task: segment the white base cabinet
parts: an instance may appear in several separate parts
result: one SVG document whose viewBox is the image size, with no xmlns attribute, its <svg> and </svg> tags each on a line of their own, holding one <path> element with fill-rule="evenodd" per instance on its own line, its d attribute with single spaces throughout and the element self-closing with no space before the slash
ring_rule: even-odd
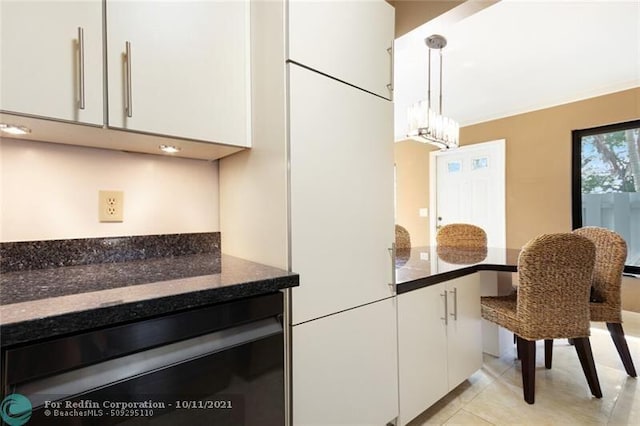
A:
<svg viewBox="0 0 640 426">
<path fill-rule="evenodd" d="M 482 367 L 482 348 L 479 274 L 470 275 L 402 294 L 398 296 L 398 344 L 400 420 L 399 424 L 406 424 Z"/>
<path fill-rule="evenodd" d="M 398 413 L 397 399 L 397 357 L 396 298 L 390 298 L 375 303 L 298 325 L 293 327 L 293 418 L 292 424 L 297 426 L 358 425 L 384 425 L 396 418 Z"/>
</svg>

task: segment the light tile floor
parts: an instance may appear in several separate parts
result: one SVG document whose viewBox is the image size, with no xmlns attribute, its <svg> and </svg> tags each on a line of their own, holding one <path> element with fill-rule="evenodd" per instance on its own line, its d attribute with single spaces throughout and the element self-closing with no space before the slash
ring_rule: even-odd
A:
<svg viewBox="0 0 640 426">
<path fill-rule="evenodd" d="M 485 354 L 483 368 L 411 422 L 408 426 L 469 424 L 477 425 L 640 425 L 640 378 L 628 377 L 604 323 L 593 323 L 590 340 L 603 396 L 602 400 L 592 397 L 574 348 L 564 339 L 554 341 L 553 365 L 551 370 L 545 370 L 543 342 L 539 342 L 537 348 L 536 387 L 535 404 L 529 405 L 523 399 L 520 362 L 515 359 L 515 349 L 513 355 L 497 358 Z M 640 372 L 640 313 L 623 312 L 624 330 L 636 370 Z"/>
</svg>

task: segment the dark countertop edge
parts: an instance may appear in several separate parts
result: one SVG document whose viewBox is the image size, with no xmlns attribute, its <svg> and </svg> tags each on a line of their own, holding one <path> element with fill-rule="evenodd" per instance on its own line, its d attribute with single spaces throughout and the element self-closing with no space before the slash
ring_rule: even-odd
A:
<svg viewBox="0 0 640 426">
<path fill-rule="evenodd" d="M 299 285 L 299 275 L 291 273 L 287 275 L 249 282 L 156 298 L 91 309 L 53 316 L 3 325 L 0 329 L 0 345 L 3 349 L 12 346 L 29 343 L 35 343 L 41 341 L 96 329 L 108 326 L 114 326 L 182 311 L 254 296 L 264 295 Z"/>
<path fill-rule="evenodd" d="M 517 272 L 517 266 L 508 265 L 482 264 L 478 264 L 451 271 L 444 272 L 416 279 L 397 284 L 396 288 L 396 292 L 398 295 L 413 291 L 422 288 L 430 286 L 461 277 L 475 273 L 479 271 L 515 272 Z"/>
</svg>

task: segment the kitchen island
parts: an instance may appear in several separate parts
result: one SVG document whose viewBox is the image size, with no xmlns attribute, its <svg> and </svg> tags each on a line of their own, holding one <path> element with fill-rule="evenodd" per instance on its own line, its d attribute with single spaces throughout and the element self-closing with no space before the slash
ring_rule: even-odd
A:
<svg viewBox="0 0 640 426">
<path fill-rule="evenodd" d="M 396 255 L 396 283 L 398 323 L 398 349 L 399 425 L 405 425 L 481 368 L 483 352 L 498 355 L 514 346 L 510 334 L 481 318 L 480 296 L 499 294 L 497 272 L 516 272 L 519 249 L 490 248 L 484 249 L 446 248 L 440 247 L 415 247 L 410 249 L 398 249 Z"/>
</svg>

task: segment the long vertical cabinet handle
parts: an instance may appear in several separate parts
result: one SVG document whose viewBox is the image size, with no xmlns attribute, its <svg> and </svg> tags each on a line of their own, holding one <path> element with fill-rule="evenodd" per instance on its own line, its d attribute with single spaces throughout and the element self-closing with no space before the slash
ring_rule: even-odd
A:
<svg viewBox="0 0 640 426">
<path fill-rule="evenodd" d="M 441 317 L 442 320 L 444 320 L 445 326 L 448 325 L 448 316 L 449 316 L 448 312 L 448 308 L 447 293 L 446 288 L 443 294 L 440 294 L 440 296 L 443 296 L 444 302 L 444 317 Z"/>
<path fill-rule="evenodd" d="M 393 242 L 391 248 L 387 248 L 390 254 L 391 260 L 391 283 L 389 284 L 392 288 L 395 293 L 397 283 L 396 278 L 396 267 L 395 263 L 396 255 L 396 244 L 397 243 Z"/>
<path fill-rule="evenodd" d="M 453 313 L 450 315 L 453 316 L 454 320 L 457 321 L 457 304 L 458 306 L 457 299 L 457 289 L 455 286 L 452 292 L 451 290 L 450 293 L 452 293 L 454 297 L 453 304 Z"/>
<path fill-rule="evenodd" d="M 133 113 L 132 104 L 132 90 L 131 65 L 132 61 L 131 52 L 131 43 L 128 41 L 126 41 L 125 49 L 126 63 L 126 95 L 125 106 L 127 117 L 132 117 L 132 111 Z"/>
<path fill-rule="evenodd" d="M 394 43 L 392 40 L 391 47 L 387 48 L 387 52 L 389 53 L 390 57 L 390 83 L 386 85 L 386 86 L 390 93 L 391 100 L 393 100 L 394 86 Z"/>
<path fill-rule="evenodd" d="M 79 93 L 78 108 L 84 110 L 85 108 L 85 70 L 84 63 L 85 59 L 84 50 L 84 32 L 82 27 L 78 27 L 78 66 L 79 88 L 78 95 Z"/>
</svg>

